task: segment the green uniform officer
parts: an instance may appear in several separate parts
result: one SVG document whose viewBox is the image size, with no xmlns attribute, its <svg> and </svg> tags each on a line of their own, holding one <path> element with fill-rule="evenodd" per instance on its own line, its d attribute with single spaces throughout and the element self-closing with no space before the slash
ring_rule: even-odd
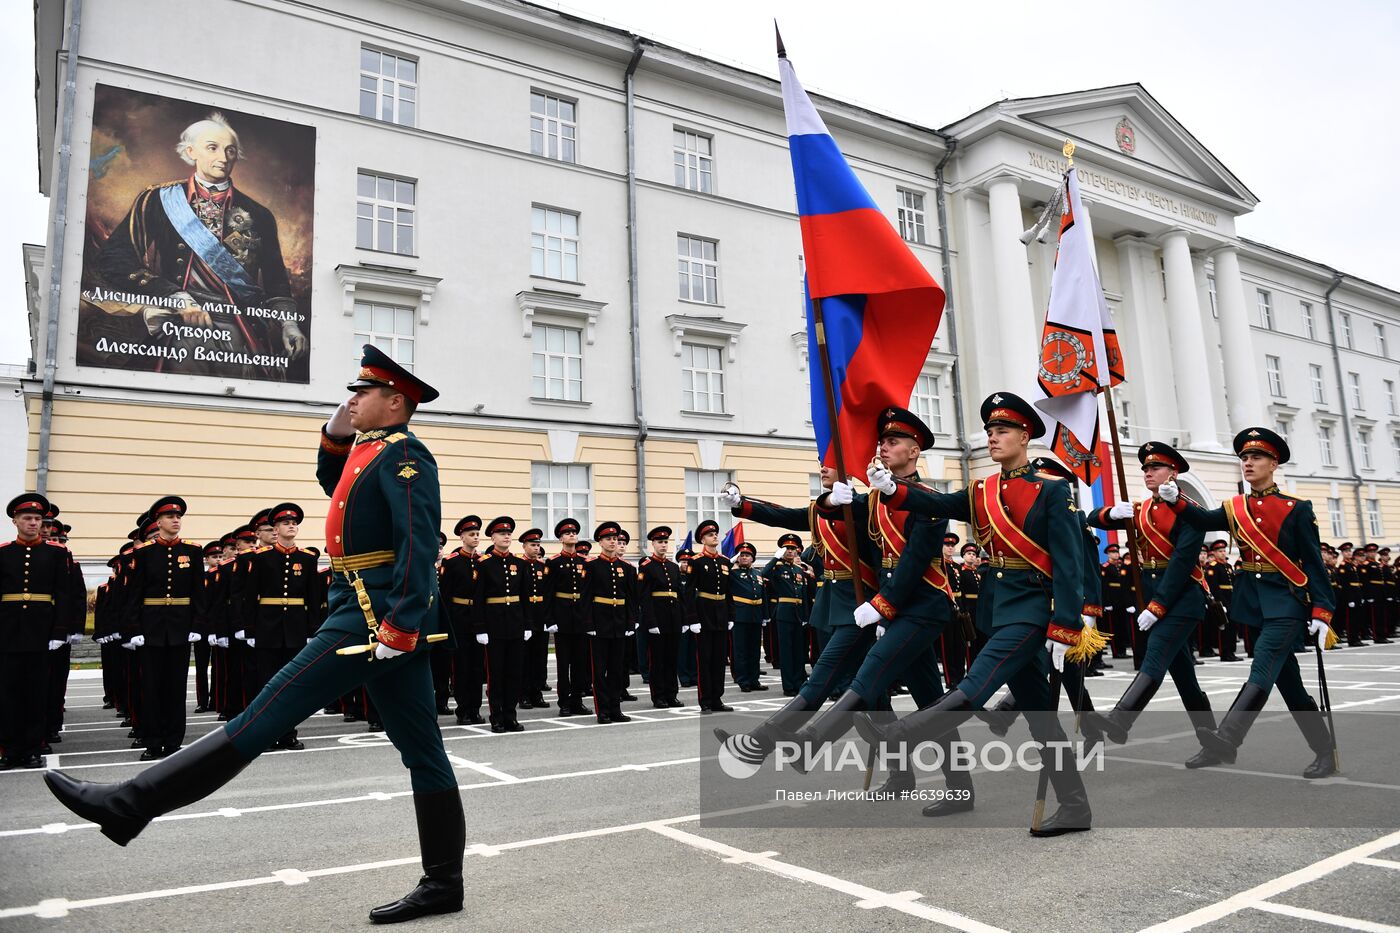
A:
<svg viewBox="0 0 1400 933">
<path fill-rule="evenodd" d="M 801 538 L 793 532 L 779 536 L 778 551 L 763 569 L 762 576 L 766 582 L 771 611 L 770 617 L 776 628 L 775 635 L 783 692 L 786 697 L 795 697 L 807 678 L 806 662 L 806 576 L 796 561 L 801 549 Z"/>
<path fill-rule="evenodd" d="M 742 692 L 766 691 L 770 688 L 760 681 L 760 657 L 763 628 L 772 617 L 773 608 L 768 597 L 768 580 L 754 566 L 756 548 L 747 542 L 740 545 L 736 551 L 734 566 L 730 576 L 730 584 L 734 606 L 734 628 L 732 632 L 732 665 L 734 678 Z"/>
<path fill-rule="evenodd" d="M 427 640 L 441 625 L 434 556 L 441 517 L 437 466 L 426 446 L 409 431 L 407 423 L 420 402 L 431 402 L 439 394 L 373 346 L 365 345 L 358 379 L 348 387 L 355 395 L 340 406 L 322 431 L 316 476 L 331 498 L 325 538 L 334 576 L 329 596 L 329 615 L 314 638 L 232 721 L 127 781 L 113 785 L 78 782 L 57 771 L 45 775 L 49 787 L 65 805 L 123 846 L 159 815 L 205 798 L 231 779 L 280 736 L 333 699 L 366 684 L 390 737 L 410 771 L 424 873 L 419 885 L 404 898 L 370 911 L 373 922 L 395 922 L 462 909 L 465 820 L 456 780 L 437 726 Z M 337 649 L 365 647 L 368 635 L 373 653 L 341 654 Z"/>
</svg>

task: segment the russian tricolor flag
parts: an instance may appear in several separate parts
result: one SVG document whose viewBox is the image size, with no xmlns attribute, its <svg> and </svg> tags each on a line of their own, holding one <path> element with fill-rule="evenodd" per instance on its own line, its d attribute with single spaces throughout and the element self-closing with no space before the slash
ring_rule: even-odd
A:
<svg viewBox="0 0 1400 933">
<path fill-rule="evenodd" d="M 819 455 L 826 466 L 838 467 L 820 365 L 813 299 L 820 299 L 845 463 L 840 465 L 848 475 L 863 476 L 876 444 L 880 411 L 892 405 L 906 407 L 940 323 L 945 295 L 932 276 L 916 258 L 858 180 L 798 80 L 779 40 L 779 68 L 804 249 L 809 357 L 814 374 L 811 382 L 811 410 Z"/>
</svg>

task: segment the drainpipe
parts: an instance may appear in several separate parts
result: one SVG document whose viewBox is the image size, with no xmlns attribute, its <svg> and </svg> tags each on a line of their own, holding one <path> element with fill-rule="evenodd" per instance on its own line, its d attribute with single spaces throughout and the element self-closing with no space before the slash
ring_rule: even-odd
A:
<svg viewBox="0 0 1400 933">
<path fill-rule="evenodd" d="M 36 465 L 36 492 L 43 494 L 47 492 L 51 439 L 62 274 L 65 255 L 65 238 L 71 158 L 71 145 L 76 93 L 76 76 L 81 25 L 82 0 L 69 0 L 70 17 L 62 101 L 62 122 L 56 182 L 53 194 L 55 206 L 48 244 L 50 276 L 46 306 L 46 330 L 38 449 Z"/>
<path fill-rule="evenodd" d="M 957 138 L 945 137 L 946 147 L 944 155 L 935 167 L 936 201 L 940 244 L 942 284 L 945 294 L 944 318 L 948 331 L 950 353 L 954 356 L 952 386 L 954 406 L 955 424 L 960 451 L 959 457 L 962 482 L 965 487 L 970 483 L 970 469 L 971 447 L 967 440 L 964 421 L 963 398 L 960 360 L 954 311 L 954 294 L 948 232 L 944 169 L 957 147 Z"/>
<path fill-rule="evenodd" d="M 647 491 L 645 449 L 648 427 L 645 417 L 641 381 L 640 303 L 638 273 L 637 184 L 635 126 L 635 72 L 645 51 L 640 39 L 634 37 L 634 51 L 625 71 L 627 220 L 628 243 L 629 298 L 630 312 L 629 327 L 632 355 L 632 391 L 636 431 L 635 450 L 638 514 L 637 542 L 640 550 L 647 532 Z"/>
<path fill-rule="evenodd" d="M 1362 479 L 1359 473 L 1351 424 L 1346 385 L 1343 378 L 1343 372 L 1337 335 L 1338 331 L 1336 315 L 1331 297 L 1345 279 L 1344 274 L 1334 271 L 1332 281 L 1324 294 L 1324 302 L 1328 318 L 1331 348 L 1337 381 L 1342 419 L 1347 451 L 1353 479 L 1353 495 L 1362 545 L 1367 543 L 1368 530 L 1362 507 L 1361 490 Z"/>
</svg>

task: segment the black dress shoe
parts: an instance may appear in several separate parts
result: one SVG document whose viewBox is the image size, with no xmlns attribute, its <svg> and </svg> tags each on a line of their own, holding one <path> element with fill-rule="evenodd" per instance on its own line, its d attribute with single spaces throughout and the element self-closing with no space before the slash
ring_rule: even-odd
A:
<svg viewBox="0 0 1400 933">
<path fill-rule="evenodd" d="M 129 728 L 133 726 L 132 720 L 128 717 L 123 717 L 119 724 L 120 727 Z"/>
<path fill-rule="evenodd" d="M 455 883 L 424 877 L 413 891 L 399 900 L 372 909 L 369 915 L 371 922 L 377 924 L 386 924 L 404 922 L 428 916 L 462 911 L 464 893 L 460 876 Z"/>
<path fill-rule="evenodd" d="M 707 706 L 701 706 L 699 711 L 703 715 L 708 715 L 714 711 Z"/>
<path fill-rule="evenodd" d="M 761 683 L 757 683 L 752 685 L 752 689 L 756 691 L 768 691 L 770 688 L 766 685 Z"/>
<path fill-rule="evenodd" d="M 282 749 L 295 751 L 304 750 L 305 746 L 303 742 L 298 739 L 294 738 L 288 742 L 282 743 L 278 747 Z"/>
<path fill-rule="evenodd" d="M 225 722 L 229 721 L 230 717 L 227 713 L 220 713 L 216 721 L 221 722 Z"/>
<path fill-rule="evenodd" d="M 163 757 L 161 750 L 149 748 L 143 752 L 139 758 L 140 761 L 150 761 L 157 760 Z"/>
<path fill-rule="evenodd" d="M 490 729 L 492 733 L 501 734 L 505 733 L 507 730 L 503 724 L 497 723 L 491 723 Z"/>
<path fill-rule="evenodd" d="M 571 717 L 575 714 L 572 708 L 567 705 L 561 705 L 557 714 L 560 717 Z"/>
<path fill-rule="evenodd" d="M 438 706 L 436 710 L 438 716 L 448 715 L 452 712 L 449 706 Z"/>
<path fill-rule="evenodd" d="M 620 700 L 624 702 L 636 701 L 636 697 L 630 694 L 630 692 L 625 691 L 620 695 Z"/>
<path fill-rule="evenodd" d="M 755 689 L 751 686 L 745 685 L 740 685 L 741 692 L 746 693 L 751 692 Z"/>
<path fill-rule="evenodd" d="M 134 749 L 146 747 L 144 741 L 138 738 L 132 741 L 130 748 Z"/>
<path fill-rule="evenodd" d="M 578 701 L 571 705 L 571 710 L 573 714 L 586 716 L 590 715 L 594 715 L 594 711 L 585 704 L 580 701 Z"/>
<path fill-rule="evenodd" d="M 335 705 L 324 707 L 322 712 L 326 714 L 338 714 L 342 712 L 339 707 Z"/>
<path fill-rule="evenodd" d="M 352 723 L 356 721 L 357 717 L 355 714 L 346 712 L 343 716 L 343 721 L 348 723 Z"/>
<path fill-rule="evenodd" d="M 376 924 L 403 922 L 431 915 L 459 912 L 463 906 L 464 887 L 462 873 L 465 827 L 459 791 L 454 787 L 443 791 L 414 794 L 415 814 L 424 873 L 415 889 L 399 900 L 370 910 L 370 920 Z"/>
<path fill-rule="evenodd" d="M 599 713 L 596 718 L 597 724 L 610 724 L 612 721 L 611 717 L 604 713 Z"/>
<path fill-rule="evenodd" d="M 922 816 L 934 818 L 972 811 L 974 807 L 974 799 L 957 799 L 945 798 L 927 806 L 922 809 Z"/>
<path fill-rule="evenodd" d="M 40 745 L 40 754 L 46 755 L 54 753 L 52 747 L 47 740 Z"/>
<path fill-rule="evenodd" d="M 198 714 L 206 713 L 212 710 L 204 705 L 198 705 L 194 708 L 193 713 Z"/>
<path fill-rule="evenodd" d="M 108 700 L 104 702 L 101 708 L 105 710 L 108 709 L 115 709 L 115 704 Z"/>
<path fill-rule="evenodd" d="M 1238 662 L 1242 660 L 1233 654 L 1228 655 L 1221 655 L 1220 659 L 1222 663 Z"/>
<path fill-rule="evenodd" d="M 0 758 L 0 771 L 8 771 L 18 766 L 20 763 L 9 758 Z"/>
<path fill-rule="evenodd" d="M 44 763 L 42 757 L 37 754 L 32 754 L 23 759 L 20 763 L 19 767 L 27 769 L 40 769 L 44 767 Z"/>
<path fill-rule="evenodd" d="M 130 729 L 126 737 L 134 739 L 138 737 L 138 732 L 134 729 Z"/>
<path fill-rule="evenodd" d="M 526 731 L 524 727 L 518 720 L 513 720 L 505 724 L 505 731 L 514 733 Z"/>
<path fill-rule="evenodd" d="M 612 721 L 612 722 L 623 723 L 632 721 L 632 718 L 624 714 L 619 711 L 615 711 L 609 715 Z"/>
<path fill-rule="evenodd" d="M 673 697 L 667 701 L 667 706 L 671 708 L 680 708 L 686 705 L 677 698 Z"/>
<path fill-rule="evenodd" d="M 1203 747 L 1199 752 L 1186 761 L 1183 765 L 1188 769 L 1196 769 L 1218 765 L 1222 763 L 1221 759 L 1210 751 Z"/>
<path fill-rule="evenodd" d="M 669 708 L 669 702 L 653 702 L 652 704 L 653 708 L 658 709 L 665 709 Z"/>
<path fill-rule="evenodd" d="M 464 713 L 459 706 L 456 716 L 456 721 L 458 725 L 478 725 L 485 724 L 486 720 L 477 712 Z"/>
<path fill-rule="evenodd" d="M 733 707 L 728 706 L 720 702 L 716 702 L 710 707 L 713 712 L 729 712 L 733 711 Z"/>
<path fill-rule="evenodd" d="M 367 731 L 371 733 L 377 733 L 384 732 L 385 730 L 382 722 L 370 720 L 367 726 Z"/>
</svg>

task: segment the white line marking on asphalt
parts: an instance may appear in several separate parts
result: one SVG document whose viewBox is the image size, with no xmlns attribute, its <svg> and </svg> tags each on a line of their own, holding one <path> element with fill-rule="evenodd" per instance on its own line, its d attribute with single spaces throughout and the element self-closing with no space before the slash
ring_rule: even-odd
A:
<svg viewBox="0 0 1400 933">
<path fill-rule="evenodd" d="M 1340 927 L 1365 933 L 1400 933 L 1400 926 L 1386 924 L 1272 902 L 1261 902 L 1251 905 L 1252 909 L 1276 914 Z"/>
<path fill-rule="evenodd" d="M 490 767 L 490 762 L 475 762 L 450 754 L 446 755 L 450 763 L 457 767 L 464 768 L 491 778 L 502 783 L 519 783 L 519 778 Z"/>
<path fill-rule="evenodd" d="M 1269 778 L 1301 782 L 1308 786 L 1317 788 L 1350 787 L 1400 791 L 1400 785 L 1353 780 L 1343 775 L 1320 779 L 1308 779 L 1299 774 L 1258 771 L 1230 766 L 1210 766 L 1208 773 L 1219 775 L 1228 775 Z M 1113 754 L 1105 754 L 1106 760 L 1160 767 L 1178 770 L 1185 770 L 1184 764 L 1154 759 L 1143 759 Z"/>
<path fill-rule="evenodd" d="M 1362 864 L 1394 870 L 1400 870 L 1400 861 L 1370 857 L 1364 857 L 1357 860 L 1359 864 Z"/>
</svg>

